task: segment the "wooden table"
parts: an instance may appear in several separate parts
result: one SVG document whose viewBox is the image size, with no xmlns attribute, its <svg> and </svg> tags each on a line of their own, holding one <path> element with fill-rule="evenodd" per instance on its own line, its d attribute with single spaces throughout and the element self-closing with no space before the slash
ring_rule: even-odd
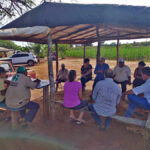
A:
<svg viewBox="0 0 150 150">
<path fill-rule="evenodd" d="M 43 91 L 43 119 L 48 120 L 49 118 L 49 114 L 50 112 L 49 107 L 50 109 L 49 98 L 49 93 L 48 95 L 49 91 L 48 93 L 49 89 L 49 86 L 50 84 L 48 80 L 41 80 L 40 84 L 37 86 L 37 89 L 41 89 L 42 87 Z"/>
</svg>

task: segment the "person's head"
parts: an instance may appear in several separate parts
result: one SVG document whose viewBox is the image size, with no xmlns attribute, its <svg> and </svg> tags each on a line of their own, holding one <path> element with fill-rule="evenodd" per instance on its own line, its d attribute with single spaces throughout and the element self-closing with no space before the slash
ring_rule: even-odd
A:
<svg viewBox="0 0 150 150">
<path fill-rule="evenodd" d="M 88 66 L 90 61 L 88 58 L 85 58 L 84 61 L 84 66 Z"/>
<path fill-rule="evenodd" d="M 107 69 L 104 74 L 105 78 L 113 78 L 113 70 L 111 69 Z"/>
<path fill-rule="evenodd" d="M 68 78 L 69 78 L 69 82 L 73 82 L 76 78 L 76 71 L 74 70 L 70 70 Z"/>
<path fill-rule="evenodd" d="M 98 64 L 103 65 L 105 62 L 105 58 L 103 57 L 98 60 Z"/>
<path fill-rule="evenodd" d="M 145 81 L 149 79 L 150 77 L 150 67 L 144 67 L 142 70 L 142 77 L 144 81 L 145 79 Z"/>
<path fill-rule="evenodd" d="M 65 64 L 61 64 L 61 69 L 64 70 L 65 68 Z"/>
<path fill-rule="evenodd" d="M 5 78 L 6 76 L 6 72 L 4 68 L 2 67 L 0 67 L 0 78 Z"/>
<path fill-rule="evenodd" d="M 28 72 L 27 74 L 27 70 L 24 66 L 20 66 L 19 68 L 18 66 L 17 73 L 19 73 L 23 74 L 27 76 Z"/>
<path fill-rule="evenodd" d="M 138 63 L 138 67 L 141 69 L 142 69 L 147 65 L 143 62 L 145 61 L 141 61 Z"/>
<path fill-rule="evenodd" d="M 123 68 L 122 67 L 124 66 L 125 60 L 124 59 L 120 59 L 119 62 L 119 67 Z"/>
</svg>

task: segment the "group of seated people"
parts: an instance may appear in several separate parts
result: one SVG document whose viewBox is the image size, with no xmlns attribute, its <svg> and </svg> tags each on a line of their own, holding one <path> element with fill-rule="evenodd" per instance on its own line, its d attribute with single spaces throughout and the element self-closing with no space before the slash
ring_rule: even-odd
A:
<svg viewBox="0 0 150 150">
<path fill-rule="evenodd" d="M 96 123 L 100 126 L 101 129 L 107 129 L 111 122 L 111 116 L 116 113 L 116 105 L 119 104 L 121 97 L 125 97 L 127 95 L 130 102 L 127 110 L 125 113 L 125 117 L 130 117 L 136 108 L 140 108 L 150 110 L 150 67 L 145 67 L 146 65 L 143 61 L 139 62 L 138 68 L 136 68 L 134 75 L 133 88 L 132 90 L 126 91 L 127 84 L 131 85 L 131 72 L 129 67 L 125 64 L 124 59 L 120 59 L 118 64 L 113 70 L 109 68 L 109 65 L 105 63 L 105 58 L 99 59 L 95 68 L 94 72 L 96 76 L 94 80 L 92 92 L 92 97 L 93 103 L 89 103 L 87 100 L 83 100 L 82 96 L 85 91 L 86 83 L 92 79 L 92 66 L 89 59 L 85 59 L 82 67 L 81 68 L 81 82 L 78 81 L 75 69 L 69 71 L 66 69 L 64 64 L 61 65 L 61 69 L 58 74 L 57 79 L 57 83 L 65 82 L 64 89 L 64 101 L 63 105 L 70 110 L 70 120 L 78 124 L 82 124 L 85 122 L 83 118 L 85 109 L 87 107 Z M 39 108 L 39 104 L 35 102 L 30 101 L 31 96 L 30 89 L 36 88 L 40 84 L 40 80 L 36 80 L 32 81 L 30 77 L 28 77 L 26 67 L 20 66 L 17 70 L 17 72 L 9 82 L 6 76 L 6 72 L 4 68 L 0 67 L 0 103 L 6 103 L 7 107 L 16 109 L 19 108 L 23 108 L 20 112 L 21 119 L 17 120 L 25 126 L 28 122 L 32 122 Z M 74 110 L 81 110 L 78 117 L 75 117 Z M 121 84 L 121 90 L 118 85 Z M 102 121 L 104 116 L 105 122 Z"/>
<path fill-rule="evenodd" d="M 39 108 L 39 104 L 35 102 L 30 101 L 31 96 L 30 89 L 34 89 L 35 88 L 40 84 L 40 80 L 38 80 L 32 81 L 30 77 L 28 77 L 27 69 L 24 67 L 22 66 L 18 68 L 17 73 L 13 76 L 11 80 L 7 80 L 7 77 L 5 69 L 2 67 L 0 67 L 0 103 L 5 103 L 8 108 L 13 109 L 20 109 L 20 116 L 21 116 L 18 120 L 19 123 L 23 126 L 27 126 L 29 122 L 32 122 Z"/>
<path fill-rule="evenodd" d="M 150 110 L 150 67 L 145 67 L 146 64 L 142 61 L 141 61 L 135 71 L 134 76 L 135 78 L 133 82 L 133 89 L 128 91 L 126 90 L 128 84 L 131 85 L 131 71 L 129 67 L 125 63 L 124 59 L 120 59 L 118 64 L 113 70 L 109 68 L 109 65 L 105 63 L 105 59 L 101 58 L 98 62 L 95 68 L 94 73 L 96 74 L 96 78 L 94 80 L 92 93 L 92 97 L 93 103 L 87 101 L 82 99 L 82 94 L 85 90 L 86 84 L 88 81 L 92 80 L 92 66 L 89 62 L 89 58 L 84 60 L 84 64 L 81 68 L 81 82 L 78 81 L 76 75 L 76 70 L 70 70 L 68 74 L 68 79 L 65 83 L 64 88 L 64 107 L 70 109 L 70 120 L 78 124 L 82 124 L 85 122 L 83 118 L 84 113 L 84 109 L 87 107 L 96 123 L 100 126 L 101 129 L 107 129 L 111 122 L 111 116 L 116 113 L 116 107 L 119 103 L 122 96 L 123 100 L 125 96 L 128 95 L 129 103 L 130 101 L 128 108 L 125 113 L 125 117 L 130 117 L 135 109 L 136 108 L 140 108 Z M 81 110 L 78 117 L 75 117 L 74 110 Z M 105 119 L 102 122 L 102 116 Z M 121 84 L 121 89 L 120 87 L 118 84 Z"/>
</svg>

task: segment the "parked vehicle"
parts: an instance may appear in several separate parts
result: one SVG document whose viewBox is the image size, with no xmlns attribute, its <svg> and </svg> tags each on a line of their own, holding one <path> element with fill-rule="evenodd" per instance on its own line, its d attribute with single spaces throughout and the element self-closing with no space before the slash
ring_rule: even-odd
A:
<svg viewBox="0 0 150 150">
<path fill-rule="evenodd" d="M 7 61 L 0 61 L 0 67 L 3 67 L 6 71 L 8 73 L 6 73 L 8 77 L 10 77 L 16 74 L 16 71 L 14 70 L 16 70 L 12 64 L 11 62 Z M 28 76 L 30 76 L 32 78 L 36 78 L 36 72 L 33 70 L 29 69 L 27 70 L 28 72 Z"/>
<path fill-rule="evenodd" d="M 19 52 L 15 54 L 10 57 L 12 64 L 29 64 L 27 65 L 32 66 L 39 61 L 37 59 L 36 57 L 37 56 L 35 56 L 31 53 L 23 52 Z"/>
</svg>

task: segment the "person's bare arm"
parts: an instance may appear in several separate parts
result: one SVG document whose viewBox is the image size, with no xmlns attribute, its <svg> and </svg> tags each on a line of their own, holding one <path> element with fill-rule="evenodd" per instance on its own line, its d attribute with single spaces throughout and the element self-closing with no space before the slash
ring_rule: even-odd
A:
<svg viewBox="0 0 150 150">
<path fill-rule="evenodd" d="M 134 78 L 137 78 L 137 68 L 134 73 Z"/>
<path fill-rule="evenodd" d="M 82 98 L 82 89 L 80 89 L 79 94 L 80 101 Z"/>
<path fill-rule="evenodd" d="M 133 91 L 134 90 L 128 90 L 130 91 L 126 91 L 124 94 L 124 95 L 135 94 Z"/>
</svg>

